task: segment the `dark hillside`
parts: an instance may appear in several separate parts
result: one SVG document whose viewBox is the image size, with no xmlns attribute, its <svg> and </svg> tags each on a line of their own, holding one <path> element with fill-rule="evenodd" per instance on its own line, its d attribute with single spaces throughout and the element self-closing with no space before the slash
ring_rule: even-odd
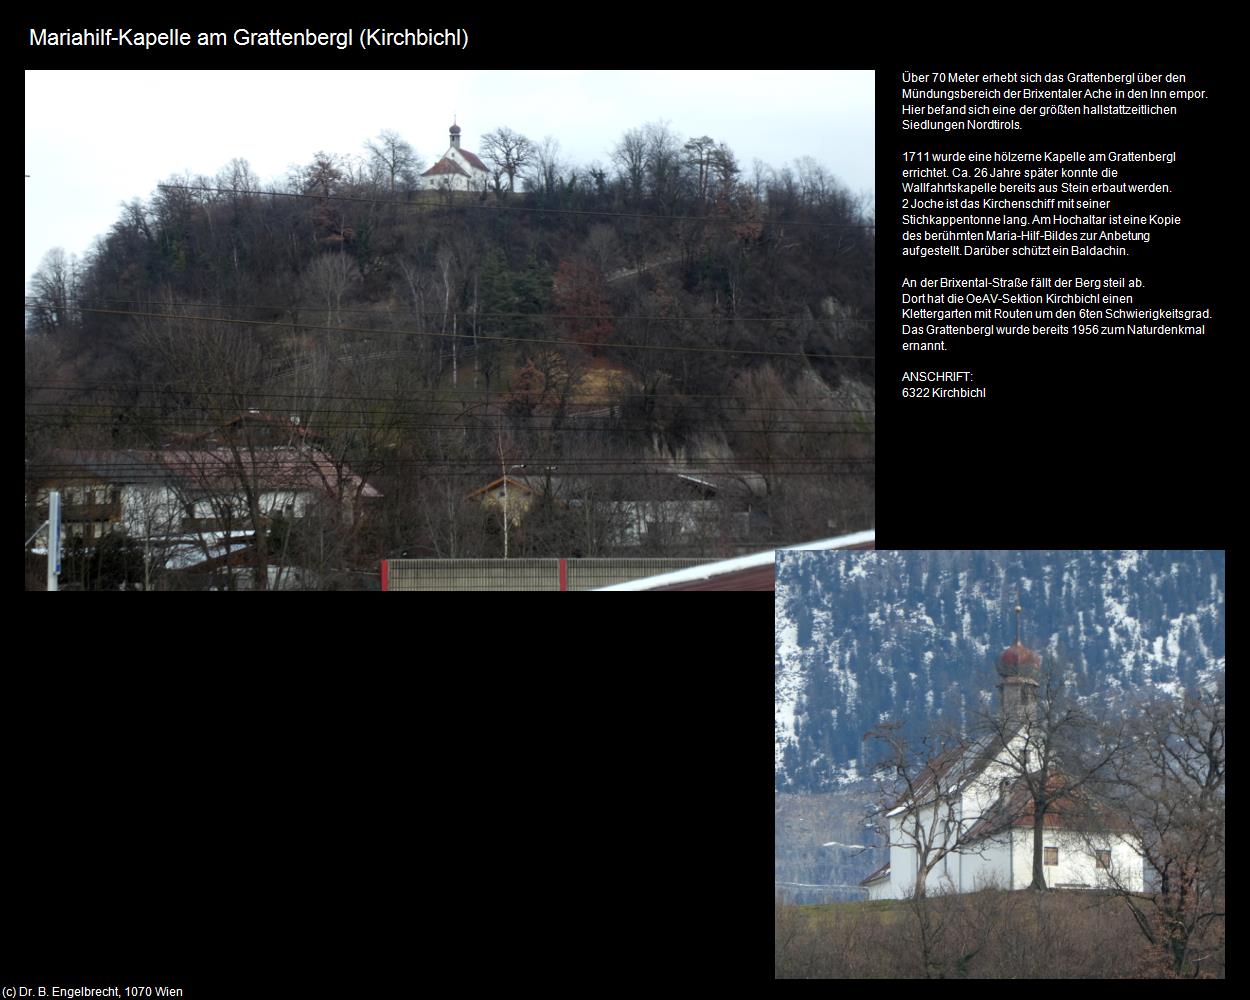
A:
<svg viewBox="0 0 1250 1000">
<path fill-rule="evenodd" d="M 45 480 L 64 449 L 153 449 L 219 435 L 240 414 L 280 415 L 383 494 L 367 520 L 341 539 L 343 565 L 362 571 L 387 554 L 481 556 L 500 555 L 499 514 L 464 498 L 521 465 L 539 499 L 512 541 L 512 555 L 728 554 L 869 527 L 873 516 L 873 225 L 856 200 L 809 160 L 746 180 L 729 150 L 644 129 L 626 135 L 649 136 L 633 171 L 548 163 L 529 177 L 526 191 L 473 193 L 414 190 L 411 177 L 371 170 L 357 158 L 322 153 L 279 184 L 263 183 L 237 159 L 215 177 L 172 177 L 147 200 L 130 202 L 81 267 L 60 285 L 36 282 L 28 305 L 26 442 L 28 477 Z M 631 539 L 614 520 L 642 503 L 683 505 L 683 490 L 697 490 L 717 515 Z"/>
</svg>

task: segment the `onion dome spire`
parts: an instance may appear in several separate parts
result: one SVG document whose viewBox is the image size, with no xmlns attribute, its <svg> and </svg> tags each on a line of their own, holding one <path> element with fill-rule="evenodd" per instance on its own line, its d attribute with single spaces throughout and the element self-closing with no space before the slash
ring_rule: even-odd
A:
<svg viewBox="0 0 1250 1000">
<path fill-rule="evenodd" d="M 1015 676 L 1030 677 L 1035 675 L 1040 667 L 1040 658 L 1038 654 L 1024 645 L 1021 638 L 1021 618 L 1022 608 L 1018 592 L 1016 607 L 1016 641 L 1001 654 L 998 664 L 998 673 L 1004 677 Z"/>
</svg>

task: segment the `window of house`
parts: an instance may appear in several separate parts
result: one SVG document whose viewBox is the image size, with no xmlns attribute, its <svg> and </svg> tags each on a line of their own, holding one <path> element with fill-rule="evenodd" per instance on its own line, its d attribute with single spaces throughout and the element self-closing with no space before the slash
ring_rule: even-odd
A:
<svg viewBox="0 0 1250 1000">
<path fill-rule="evenodd" d="M 1097 867 L 1101 869 L 1110 869 L 1111 852 L 1108 850 L 1095 850 Z"/>
<path fill-rule="evenodd" d="M 1044 864 L 1053 866 L 1058 864 L 1058 851 L 1057 847 L 1044 847 Z"/>
</svg>

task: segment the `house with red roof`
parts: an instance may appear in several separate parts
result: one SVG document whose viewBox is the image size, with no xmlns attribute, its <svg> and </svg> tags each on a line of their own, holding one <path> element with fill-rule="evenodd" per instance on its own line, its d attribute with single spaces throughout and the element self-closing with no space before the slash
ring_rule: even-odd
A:
<svg viewBox="0 0 1250 1000">
<path fill-rule="evenodd" d="M 66 542 L 79 537 L 89 546 L 104 535 L 119 531 L 133 538 L 169 538 L 256 529 L 249 515 L 253 500 L 264 518 L 302 519 L 316 506 L 333 511 L 344 524 L 356 525 L 381 493 L 344 463 L 298 435 L 293 444 L 241 446 L 209 438 L 155 450 L 83 450 L 55 452 L 34 502 L 45 512 L 49 489 L 62 493 L 62 532 Z"/>
<path fill-rule="evenodd" d="M 435 190 L 473 192 L 484 192 L 489 188 L 490 171 L 476 154 L 461 148 L 461 129 L 456 123 L 450 129 L 450 146 L 440 159 L 421 175 L 420 183 L 423 190 Z"/>
</svg>

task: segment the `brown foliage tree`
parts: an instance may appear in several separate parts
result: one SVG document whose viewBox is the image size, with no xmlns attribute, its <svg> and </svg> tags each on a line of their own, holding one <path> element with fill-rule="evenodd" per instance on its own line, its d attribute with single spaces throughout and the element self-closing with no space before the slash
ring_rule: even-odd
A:
<svg viewBox="0 0 1250 1000">
<path fill-rule="evenodd" d="M 558 316 L 558 322 L 562 337 L 573 340 L 587 347 L 596 356 L 600 347 L 608 342 L 615 330 L 610 307 L 605 297 L 602 273 L 591 265 L 571 260 L 562 260 L 558 267 L 554 283 L 554 300 Z"/>
</svg>

